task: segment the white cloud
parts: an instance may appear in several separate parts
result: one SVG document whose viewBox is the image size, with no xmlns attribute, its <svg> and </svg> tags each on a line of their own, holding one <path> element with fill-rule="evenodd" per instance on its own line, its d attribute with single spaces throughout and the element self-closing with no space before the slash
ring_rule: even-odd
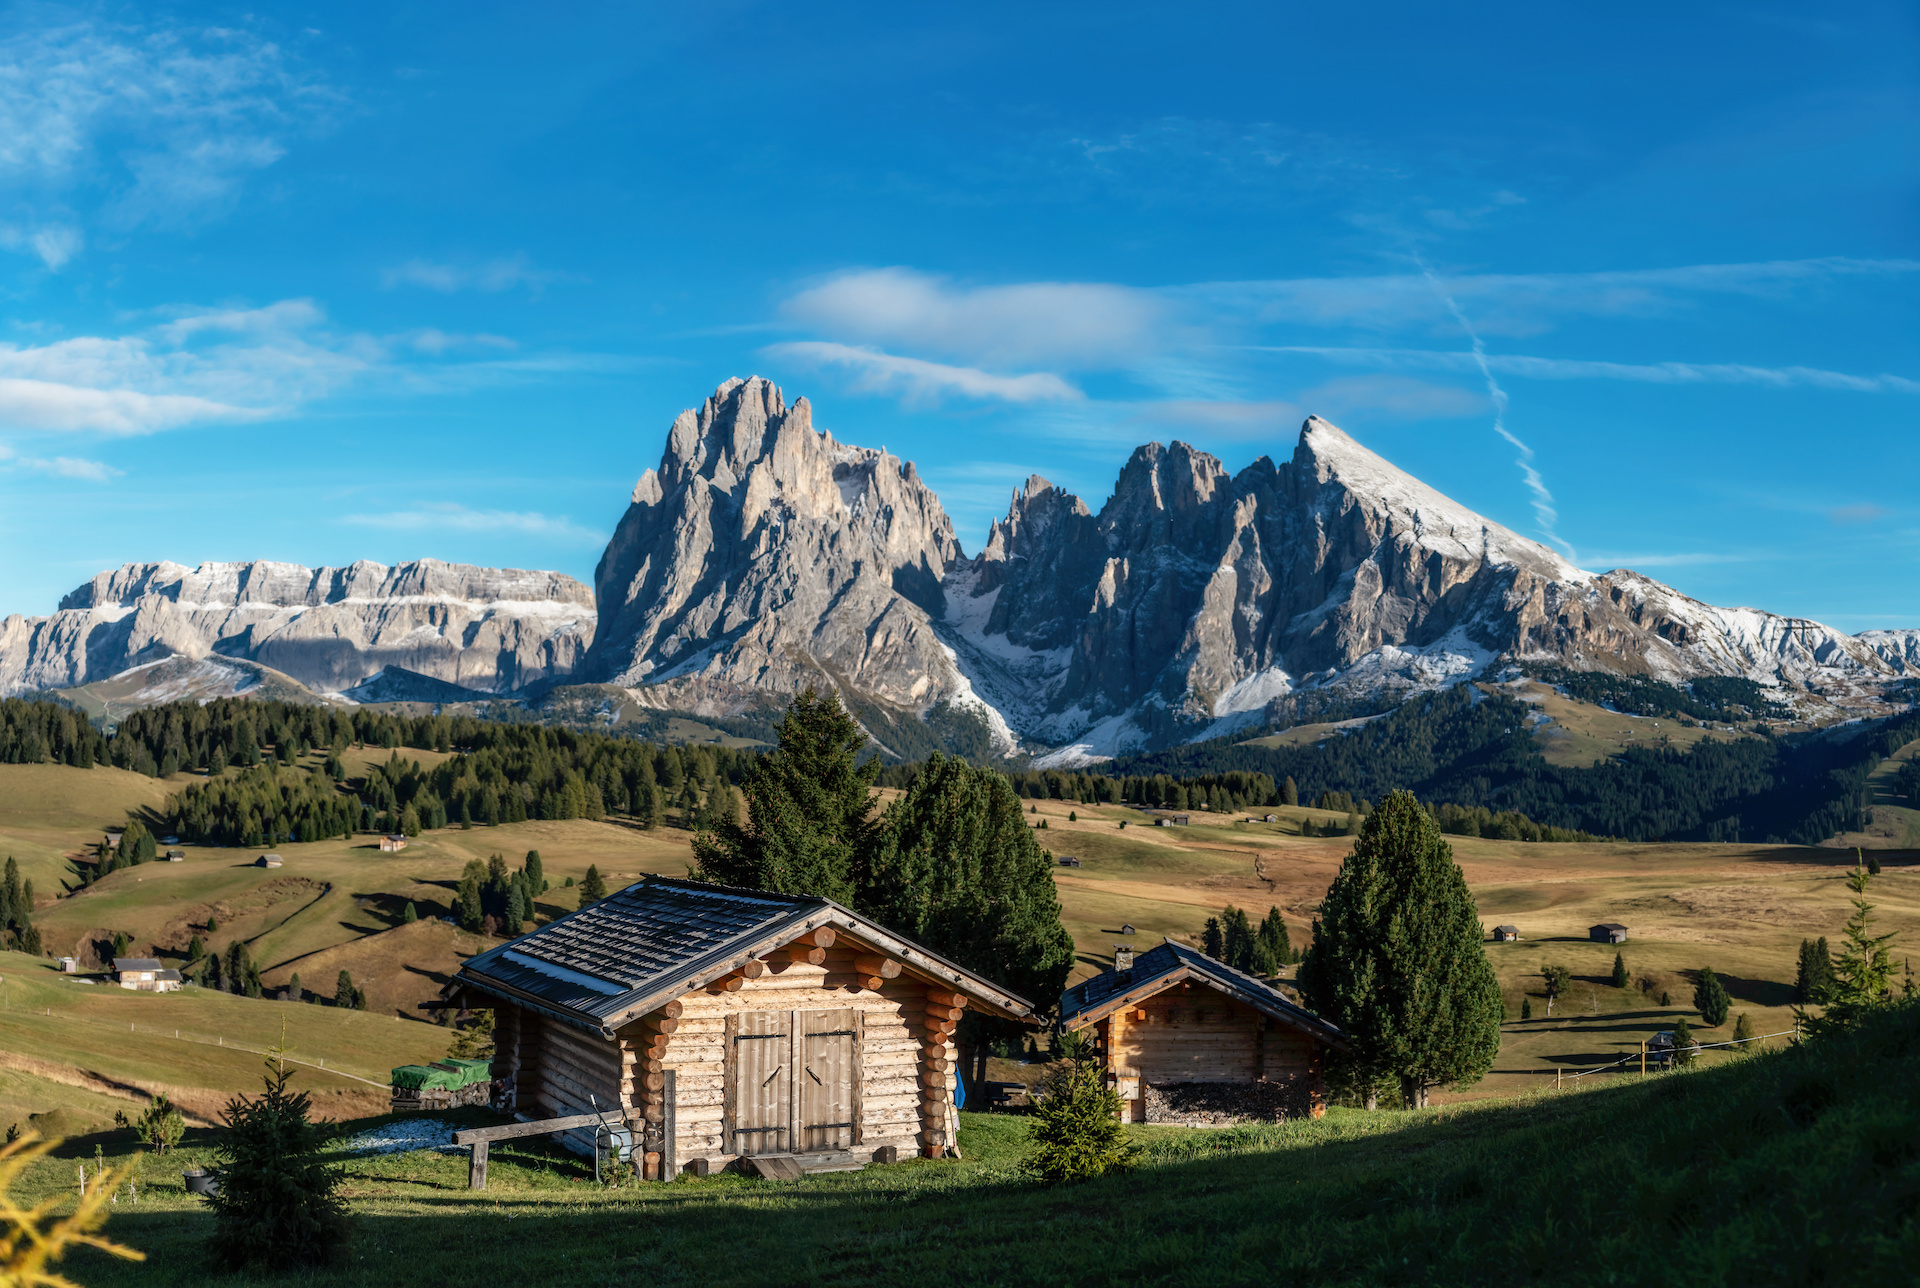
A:
<svg viewBox="0 0 1920 1288">
<path fill-rule="evenodd" d="M 953 393 L 968 398 L 1027 403 L 1081 400 L 1085 395 L 1054 373 L 998 375 L 975 368 L 954 366 L 830 342 L 800 341 L 773 345 L 762 351 L 769 356 L 816 365 L 851 368 L 855 374 L 855 388 L 865 391 L 897 394 L 910 401 L 932 401 Z"/>
<path fill-rule="evenodd" d="M 219 28 L 156 30 L 89 20 L 58 26 L 41 23 L 0 41 L 0 176 L 13 208 L 0 210 L 0 246 L 34 254 L 50 268 L 59 268 L 79 252 L 86 239 L 71 210 L 78 202 L 91 202 L 98 223 L 121 232 L 142 224 L 188 224 L 230 206 L 247 176 L 284 156 L 288 138 L 319 123 L 337 106 L 339 96 L 296 67 L 281 48 L 246 31 Z"/>
<path fill-rule="evenodd" d="M 1781 388 L 1801 386 L 1860 392 L 1920 393 L 1920 380 L 1889 374 L 1866 376 L 1801 366 L 1765 367 L 1745 364 L 1672 362 L 1637 364 L 1513 355 L 1487 354 L 1484 361 L 1494 372 L 1536 379 L 1606 379 L 1659 384 L 1749 384 Z M 1346 363 L 1456 371 L 1479 371 L 1481 359 L 1471 352 L 1413 349 L 1295 346 L 1255 346 L 1263 351 L 1308 354 Z"/>
<path fill-rule="evenodd" d="M 416 286 L 447 294 L 468 290 L 499 292 L 523 286 L 536 290 L 552 282 L 569 279 L 569 275 L 535 268 L 523 254 L 474 264 L 436 263 L 415 258 L 381 272 L 382 285 L 388 289 L 403 285 Z"/>
<path fill-rule="evenodd" d="M 535 512 L 518 512 L 498 510 L 476 510 L 454 503 L 424 503 L 409 509 L 345 515 L 339 521 L 350 525 L 398 531 L 511 532 L 585 545 L 604 544 L 605 535 L 585 528 L 562 516 L 550 516 Z"/>
<path fill-rule="evenodd" d="M 990 367 L 1028 368 L 1059 364 L 1083 369 L 1117 367 L 1158 347 L 1164 305 L 1150 292 L 1108 284 L 1043 282 L 991 287 L 958 287 L 943 278 L 898 267 L 841 274 L 787 299 L 781 311 L 789 321 L 852 343 L 913 350 Z"/>
<path fill-rule="evenodd" d="M 309 300 L 289 300 L 257 309 L 177 310 L 169 320 L 127 335 L 78 337 L 30 346 L 0 343 L 0 430 L 140 434 L 204 423 L 253 419 L 284 411 L 371 370 L 385 359 L 385 346 L 371 337 L 330 333 L 321 310 Z"/>
</svg>

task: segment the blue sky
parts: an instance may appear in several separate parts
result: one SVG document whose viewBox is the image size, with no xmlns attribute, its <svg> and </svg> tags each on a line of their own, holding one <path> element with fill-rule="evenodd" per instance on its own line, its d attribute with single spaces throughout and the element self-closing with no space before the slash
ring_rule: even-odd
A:
<svg viewBox="0 0 1920 1288">
<path fill-rule="evenodd" d="M 1290 453 L 1303 415 L 1316 411 L 1445 493 L 1598 569 L 1631 565 L 1711 602 L 1761 606 L 1855 629 L 1920 625 L 1920 201 L 1920 31 L 1912 5 L 1475 5 L 1466 19 L 1429 4 L 1076 6 L 704 5 L 12 7 L 0 28 L 0 612 L 44 613 L 93 572 L 129 561 L 270 558 L 315 564 L 428 557 L 590 574 L 638 473 L 657 462 L 670 420 L 731 374 L 771 376 L 841 438 L 915 459 L 974 551 L 1018 481 L 1036 471 L 1100 503 L 1133 446 L 1181 437 L 1239 466 Z"/>
</svg>

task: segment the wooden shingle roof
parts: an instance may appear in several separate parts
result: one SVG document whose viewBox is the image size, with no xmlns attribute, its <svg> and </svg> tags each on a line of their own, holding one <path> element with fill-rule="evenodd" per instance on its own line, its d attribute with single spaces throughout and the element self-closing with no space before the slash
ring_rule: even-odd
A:
<svg viewBox="0 0 1920 1288">
<path fill-rule="evenodd" d="M 1189 946 L 1169 940 L 1135 957 L 1130 971 L 1122 973 L 1110 969 L 1069 989 L 1062 998 L 1060 1022 L 1063 1029 L 1077 1029 L 1183 982 L 1200 982 L 1340 1049 L 1348 1049 L 1348 1040 L 1338 1027 L 1302 1007 L 1264 981 L 1233 968 Z"/>
<path fill-rule="evenodd" d="M 898 960 L 917 976 L 964 992 L 979 1008 L 1014 1018 L 1030 1017 L 1033 1004 L 826 898 L 778 894 L 655 876 L 468 960 L 457 976 L 457 982 L 603 1034 L 740 968 L 747 960 L 792 942 L 802 934 L 827 926 Z"/>
</svg>

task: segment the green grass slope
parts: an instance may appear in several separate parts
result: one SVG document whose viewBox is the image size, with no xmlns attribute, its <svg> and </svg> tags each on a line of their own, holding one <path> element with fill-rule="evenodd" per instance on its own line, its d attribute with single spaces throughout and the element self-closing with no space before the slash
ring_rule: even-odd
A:
<svg viewBox="0 0 1920 1288">
<path fill-rule="evenodd" d="M 464 1191 L 464 1159 L 423 1153 L 345 1162 L 357 1224 L 352 1248 L 337 1268 L 289 1279 L 312 1285 L 560 1283 L 570 1284 L 895 1284 L 923 1279 L 959 1284 L 1591 1284 L 1710 1285 L 1907 1283 L 1920 1258 L 1920 1005 L 1894 1009 L 1853 1037 L 1607 1089 L 1408 1114 L 1337 1111 L 1321 1122 L 1213 1132 L 1133 1128 L 1144 1154 L 1139 1170 L 1086 1185 L 1043 1190 L 1018 1174 L 1023 1118 L 964 1115 L 965 1162 L 923 1162 L 781 1183 L 721 1177 L 605 1192 L 583 1179 L 579 1163 L 519 1142 L 496 1153 L 486 1193 Z M 208 1283 L 201 1247 L 210 1219 L 179 1187 L 177 1165 L 149 1163 L 141 1205 L 118 1207 L 108 1232 L 150 1254 L 136 1267 L 82 1253 L 66 1269 L 90 1288 Z M 73 1155 L 91 1155 L 91 1142 L 77 1139 L 31 1178 L 44 1192 L 69 1183 Z M 196 1132 L 182 1161 L 205 1159 L 208 1135 Z"/>
</svg>

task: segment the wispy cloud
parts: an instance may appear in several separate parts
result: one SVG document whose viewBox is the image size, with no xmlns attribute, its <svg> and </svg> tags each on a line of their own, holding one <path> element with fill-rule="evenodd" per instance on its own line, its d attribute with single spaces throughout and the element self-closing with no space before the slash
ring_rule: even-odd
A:
<svg viewBox="0 0 1920 1288">
<path fill-rule="evenodd" d="M 536 292 L 550 283 L 572 279 L 572 275 L 535 268 L 525 254 L 473 263 L 442 263 L 413 259 L 381 272 L 382 285 L 389 289 L 404 285 L 415 286 L 446 294 L 470 290 L 490 293 L 501 292 L 524 286 Z"/>
<path fill-rule="evenodd" d="M 1833 507 L 1827 511 L 1828 516 L 1834 523 L 1846 525 L 1870 523 L 1885 517 L 1889 512 L 1883 507 L 1870 503 L 1856 503 Z"/>
<path fill-rule="evenodd" d="M 566 516 L 551 516 L 536 512 L 520 512 L 501 510 L 478 510 L 454 503 L 426 503 L 406 509 L 349 514 L 341 517 L 340 522 L 355 526 L 398 531 L 495 532 L 507 531 L 572 544 L 592 545 L 605 543 L 606 536 L 577 524 Z"/>
<path fill-rule="evenodd" d="M 1636 570 L 1657 567 L 1672 567 L 1750 562 L 1774 556 L 1743 553 L 1711 552 L 1644 553 L 1611 553 L 1589 554 L 1586 564 L 1597 569 L 1631 568 Z"/>
<path fill-rule="evenodd" d="M 840 274 L 796 294 L 781 306 L 787 321 L 853 343 L 905 349 L 991 368 L 1035 368 L 1064 364 L 1081 370 L 1120 366 L 1161 346 L 1166 307 L 1150 292 L 1108 284 L 1043 282 L 981 287 L 959 286 L 947 279 L 900 267 Z"/>
<path fill-rule="evenodd" d="M 19 456 L 8 445 L 0 444 L 0 470 L 17 469 L 83 481 L 104 482 L 123 476 L 124 472 L 99 461 L 63 456 L 48 459 L 30 456 Z"/>
<path fill-rule="evenodd" d="M 1517 337 L 1541 334 L 1561 319 L 1577 317 L 1645 318 L 1688 308 L 1697 296 L 1733 294 L 1757 298 L 1782 298 L 1807 287 L 1847 277 L 1905 277 L 1920 271 L 1920 260 L 1828 257 L 1802 260 L 1677 266 L 1666 268 L 1575 273 L 1503 274 L 1445 274 L 1449 296 L 1462 308 L 1472 308 L 1479 334 Z M 1434 295 L 1423 272 L 1394 275 L 1212 282 L 1165 288 L 1159 293 L 1214 314 L 1258 324 L 1275 323 L 1388 331 L 1450 324 L 1453 311 Z"/>
<path fill-rule="evenodd" d="M 1081 400 L 1085 395 L 1057 375 L 1046 373 L 1000 375 L 969 367 L 960 367 L 831 342 L 801 341 L 776 344 L 761 351 L 770 357 L 824 367 L 846 368 L 853 372 L 855 389 L 899 395 L 909 401 L 932 402 L 949 395 L 1022 404 L 1028 403 Z"/>
<path fill-rule="evenodd" d="M 1341 362 L 1365 365 L 1456 371 L 1479 371 L 1483 360 L 1493 372 L 1527 378 L 1557 380 L 1598 379 L 1663 384 L 1745 384 L 1783 388 L 1801 386 L 1860 392 L 1920 393 L 1920 380 L 1891 374 L 1861 375 L 1802 366 L 1768 367 L 1747 364 L 1668 362 L 1645 364 L 1437 350 L 1297 345 L 1253 346 L 1263 351 L 1306 354 Z"/>
<path fill-rule="evenodd" d="M 247 176 L 283 157 L 290 138 L 323 122 L 341 104 L 340 96 L 273 44 L 241 29 L 153 29 L 89 20 L 62 25 L 38 23 L 0 42 L 0 176 L 10 197 L 0 209 L 0 247 L 34 255 L 50 268 L 58 269 L 82 250 L 90 223 L 117 234 L 142 224 L 178 225 L 217 215 L 231 204 Z"/>
</svg>

